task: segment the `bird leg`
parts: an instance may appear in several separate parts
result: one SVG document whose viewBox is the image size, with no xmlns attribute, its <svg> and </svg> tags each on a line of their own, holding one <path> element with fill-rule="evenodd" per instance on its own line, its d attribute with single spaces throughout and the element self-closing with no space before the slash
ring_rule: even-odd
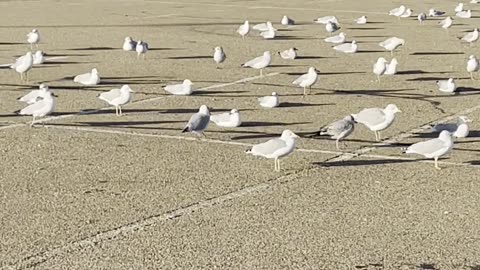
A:
<svg viewBox="0 0 480 270">
<path fill-rule="evenodd" d="M 280 160 L 281 159 L 277 159 L 278 165 L 278 171 L 280 172 L 281 171 Z"/>
<path fill-rule="evenodd" d="M 119 110 L 119 115 L 122 116 L 122 111 L 121 106 L 118 106 Z"/>
<path fill-rule="evenodd" d="M 116 116 L 120 115 L 118 113 L 118 106 L 115 106 L 115 110 Z"/>
<path fill-rule="evenodd" d="M 439 170 L 441 170 L 441 169 L 438 164 L 438 157 L 436 157 L 434 158 L 435 162 L 435 168 Z"/>
<path fill-rule="evenodd" d="M 25 82 L 28 83 L 28 72 L 29 71 L 25 72 Z"/>
<path fill-rule="evenodd" d="M 380 82 L 380 75 L 377 75 L 377 78 L 379 84 Z"/>
<path fill-rule="evenodd" d="M 34 127 L 35 120 L 35 116 L 34 115 L 32 121 L 30 125 L 31 128 Z"/>
<path fill-rule="evenodd" d="M 475 80 L 473 76 L 473 72 L 470 72 L 471 78 L 471 80 Z"/>
<path fill-rule="evenodd" d="M 375 135 L 376 141 L 379 141 L 379 137 L 377 131 L 374 131 Z"/>
<path fill-rule="evenodd" d="M 377 131 L 378 135 L 378 141 L 381 141 L 381 135 L 380 131 Z"/>
<path fill-rule="evenodd" d="M 33 44 L 31 43 L 30 44 L 32 53 L 33 51 Z"/>
<path fill-rule="evenodd" d="M 306 96 L 307 95 L 306 90 L 306 86 L 302 87 L 304 88 L 304 92 L 303 95 Z"/>
<path fill-rule="evenodd" d="M 274 171 L 277 171 L 277 160 L 275 157 L 274 162 Z"/>
<path fill-rule="evenodd" d="M 263 77 L 263 69 L 260 69 L 260 76 Z"/>
<path fill-rule="evenodd" d="M 24 81 L 23 74 L 24 73 L 20 73 L 21 81 L 22 83 Z"/>
<path fill-rule="evenodd" d="M 336 142 L 336 146 L 337 150 L 341 150 L 339 146 L 339 139 L 337 139 Z"/>
</svg>

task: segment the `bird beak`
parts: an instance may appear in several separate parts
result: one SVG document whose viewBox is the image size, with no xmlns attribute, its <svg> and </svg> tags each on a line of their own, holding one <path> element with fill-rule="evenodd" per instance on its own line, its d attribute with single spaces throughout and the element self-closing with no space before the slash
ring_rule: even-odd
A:
<svg viewBox="0 0 480 270">
<path fill-rule="evenodd" d="M 53 97 L 57 97 L 58 99 L 58 95 L 57 95 L 53 93 L 52 94 Z"/>
</svg>

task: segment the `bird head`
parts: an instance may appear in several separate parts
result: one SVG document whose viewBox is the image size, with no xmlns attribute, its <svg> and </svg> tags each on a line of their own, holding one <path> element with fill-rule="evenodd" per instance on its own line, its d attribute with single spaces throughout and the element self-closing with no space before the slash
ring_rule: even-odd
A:
<svg viewBox="0 0 480 270">
<path fill-rule="evenodd" d="M 386 110 L 394 113 L 403 112 L 394 104 L 388 104 L 386 108 Z"/>
<path fill-rule="evenodd" d="M 298 138 L 300 137 L 291 131 L 287 129 L 283 131 L 281 137 L 283 139 L 294 138 Z"/>
<path fill-rule="evenodd" d="M 188 79 L 184 80 L 183 83 L 185 85 L 189 85 L 189 86 L 194 84 Z"/>
</svg>

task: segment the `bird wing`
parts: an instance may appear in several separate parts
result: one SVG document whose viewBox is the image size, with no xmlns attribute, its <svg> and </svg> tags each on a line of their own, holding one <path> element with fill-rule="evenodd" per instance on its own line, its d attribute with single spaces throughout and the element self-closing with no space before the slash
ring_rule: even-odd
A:
<svg viewBox="0 0 480 270">
<path fill-rule="evenodd" d="M 304 81 L 308 78 L 308 74 L 304 74 L 302 75 L 294 81 L 293 80 L 293 84 L 297 84 L 295 85 L 299 84 Z"/>
<path fill-rule="evenodd" d="M 448 81 L 446 80 L 442 80 L 437 82 L 437 86 L 441 89 L 447 89 L 448 87 Z"/>
<path fill-rule="evenodd" d="M 279 138 L 275 138 L 263 143 L 258 144 L 253 146 L 251 151 L 253 155 L 258 155 L 265 156 L 273 153 L 282 148 L 286 147 L 286 142 L 283 140 Z"/>
<path fill-rule="evenodd" d="M 195 113 L 190 119 L 188 123 L 187 124 L 188 129 L 189 127 L 189 131 L 202 131 L 207 127 L 210 120 L 210 116 L 205 114 L 197 113 Z"/>
<path fill-rule="evenodd" d="M 83 82 L 89 80 L 91 77 L 91 73 L 83 73 L 85 74 L 81 74 L 74 77 L 74 82 Z"/>
<path fill-rule="evenodd" d="M 121 96 L 121 92 L 120 89 L 113 89 L 107 92 L 101 93 L 98 97 L 98 98 L 107 102 L 110 102 L 117 98 Z"/>
<path fill-rule="evenodd" d="M 13 69 L 21 65 L 23 62 L 25 58 L 25 56 L 20 56 L 22 57 L 17 58 L 14 64 L 13 63 L 10 67 Z"/>
<path fill-rule="evenodd" d="M 168 85 L 164 87 L 164 90 L 170 93 L 175 94 L 181 93 L 183 89 L 183 84 L 175 84 L 173 85 Z"/>
<path fill-rule="evenodd" d="M 382 109 L 376 108 L 369 108 L 363 110 L 356 115 L 354 117 L 355 121 L 360 123 L 367 124 L 372 126 L 380 124 L 384 122 L 385 120 L 385 114 Z"/>
<path fill-rule="evenodd" d="M 226 122 L 230 120 L 230 113 L 226 112 L 228 113 L 222 113 L 210 116 L 210 121 L 211 121 L 217 124 L 222 122 Z"/>
<path fill-rule="evenodd" d="M 335 50 L 340 51 L 346 51 L 351 49 L 351 44 L 349 43 L 343 43 L 345 44 L 341 44 L 333 47 Z"/>
<path fill-rule="evenodd" d="M 444 130 L 446 130 L 452 133 L 456 131 L 458 127 L 459 126 L 455 123 L 446 123 L 444 124 L 438 124 L 432 127 L 432 131 L 436 132 L 440 132 Z"/>
<path fill-rule="evenodd" d="M 245 63 L 243 66 L 250 67 L 251 67 L 263 61 L 263 56 L 258 56 L 260 57 L 257 57 Z"/>
<path fill-rule="evenodd" d="M 26 102 L 30 104 L 32 102 L 30 101 L 35 101 L 39 95 L 40 91 L 38 90 L 34 90 L 25 95 L 20 98 L 19 97 L 19 101 Z"/>
<path fill-rule="evenodd" d="M 425 155 L 432 154 L 446 147 L 445 142 L 437 138 L 426 141 L 416 143 L 408 147 L 406 152 L 409 153 L 414 153 L 421 154 Z"/>
<path fill-rule="evenodd" d="M 350 122 L 344 120 L 341 120 L 337 121 L 328 125 L 328 126 L 321 130 L 321 134 L 327 134 L 333 136 L 341 134 L 343 132 L 353 128 L 353 124 Z"/>
<path fill-rule="evenodd" d="M 22 115 L 31 115 L 35 113 L 36 111 L 40 110 L 44 107 L 45 103 L 43 99 L 37 102 L 30 105 L 21 110 L 20 113 Z"/>
</svg>

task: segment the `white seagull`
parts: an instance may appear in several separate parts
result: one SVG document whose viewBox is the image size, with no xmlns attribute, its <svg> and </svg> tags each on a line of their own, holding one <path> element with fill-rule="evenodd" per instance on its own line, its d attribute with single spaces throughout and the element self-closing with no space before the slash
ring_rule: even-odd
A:
<svg viewBox="0 0 480 270">
<path fill-rule="evenodd" d="M 73 80 L 74 82 L 79 83 L 86 86 L 92 86 L 96 85 L 100 83 L 100 77 L 98 72 L 96 68 L 92 68 L 91 72 L 86 73 L 75 76 Z"/>
<path fill-rule="evenodd" d="M 407 8 L 403 5 L 399 6 L 401 7 L 395 8 L 389 11 L 389 15 L 399 17 L 403 14 L 405 13 L 406 9 Z"/>
<path fill-rule="evenodd" d="M 393 122 L 395 118 L 395 113 L 401 112 L 395 104 L 389 104 L 385 109 L 379 108 L 368 108 L 361 111 L 357 114 L 351 114 L 356 122 L 363 124 L 372 131 L 376 132 L 375 133 L 376 140 L 380 142 L 381 138 L 380 131 L 387 129 Z"/>
<path fill-rule="evenodd" d="M 325 26 L 326 31 L 330 33 L 330 34 L 335 32 L 341 28 L 335 23 L 333 22 L 328 22 Z"/>
<path fill-rule="evenodd" d="M 338 34 L 338 35 L 325 38 L 324 41 L 330 43 L 337 44 L 341 44 L 345 42 L 346 40 L 346 34 L 343 32 L 342 32 Z"/>
<path fill-rule="evenodd" d="M 281 171 L 280 159 L 290 154 L 294 151 L 295 147 L 296 139 L 300 137 L 289 130 L 284 130 L 280 138 L 272 139 L 266 142 L 255 145 L 250 149 L 246 151 L 247 154 L 251 154 L 255 156 L 260 156 L 264 157 L 268 159 L 274 159 L 275 165 L 275 171 Z"/>
<path fill-rule="evenodd" d="M 263 69 L 270 65 L 271 61 L 271 55 L 270 51 L 265 51 L 262 56 L 257 57 L 241 65 L 243 67 L 249 67 L 255 69 L 259 69 L 260 71 L 260 76 L 263 76 Z"/>
<path fill-rule="evenodd" d="M 44 63 L 45 59 L 45 58 L 43 53 L 44 52 L 39 50 L 34 53 L 36 54 L 33 54 L 33 65 L 39 65 Z"/>
<path fill-rule="evenodd" d="M 362 16 L 354 20 L 355 23 L 358 24 L 363 25 L 361 24 L 366 24 L 367 22 L 367 16 L 363 15 L 365 16 Z"/>
<path fill-rule="evenodd" d="M 284 15 L 281 21 L 281 24 L 285 26 L 287 26 L 294 25 L 295 23 L 295 21 L 287 16 L 285 15 Z"/>
<path fill-rule="evenodd" d="M 136 50 L 137 42 L 133 40 L 130 36 L 126 36 L 128 37 L 125 37 L 124 42 L 122 48 L 125 51 L 134 51 Z"/>
<path fill-rule="evenodd" d="M 444 19 L 437 23 L 442 27 L 442 28 L 448 30 L 448 28 L 450 28 L 453 24 L 453 18 L 449 16 L 448 17 Z"/>
<path fill-rule="evenodd" d="M 427 15 L 426 14 L 422 12 L 423 13 L 421 13 L 417 16 L 417 20 L 418 20 L 420 24 L 423 24 L 426 19 L 427 19 Z"/>
<path fill-rule="evenodd" d="M 52 112 L 53 112 L 55 106 L 55 102 L 52 96 L 56 96 L 52 93 L 47 91 L 43 97 L 36 102 L 32 104 L 29 105 L 23 109 L 17 112 L 21 115 L 30 115 L 34 118 L 33 119 L 30 126 L 32 127 L 34 125 L 36 117 L 42 117 L 48 115 Z"/>
<path fill-rule="evenodd" d="M 148 51 L 148 44 L 145 42 L 141 40 L 140 39 L 137 43 L 136 47 L 137 57 L 138 58 L 139 58 L 141 54 L 144 60 L 145 59 L 147 51 Z"/>
<path fill-rule="evenodd" d="M 320 129 L 319 135 L 326 135 L 331 136 L 331 139 L 335 139 L 336 141 L 336 147 L 339 151 L 340 150 L 339 145 L 339 141 L 349 136 L 354 130 L 355 121 L 351 115 L 348 115 L 343 119 L 332 123 Z"/>
<path fill-rule="evenodd" d="M 258 101 L 261 107 L 270 108 L 278 107 L 279 105 L 279 97 L 277 93 L 275 92 L 274 92 L 270 95 L 272 96 L 266 96 L 258 98 Z"/>
<path fill-rule="evenodd" d="M 277 53 L 283 58 L 281 59 L 292 60 L 296 59 L 297 55 L 297 49 L 295 48 L 291 48 L 286 50 Z"/>
<path fill-rule="evenodd" d="M 377 77 L 378 82 L 380 82 L 380 76 L 384 74 L 386 70 L 386 67 L 387 61 L 385 58 L 381 57 L 380 58 L 379 57 L 373 67 L 373 72 Z"/>
<path fill-rule="evenodd" d="M 28 81 L 28 72 L 33 66 L 33 60 L 34 62 L 33 56 L 31 52 L 27 52 L 24 56 L 19 57 L 14 64 L 11 65 L 10 68 L 15 70 L 16 72 L 20 73 L 21 79 L 23 82 L 24 78 L 24 74 L 25 76 L 25 81 Z"/>
<path fill-rule="evenodd" d="M 274 29 L 275 31 L 278 30 L 274 28 L 272 23 L 269 21 L 265 22 L 267 23 L 262 23 L 254 25 L 253 28 L 255 30 L 262 32 L 267 31 L 271 29 Z"/>
<path fill-rule="evenodd" d="M 478 72 L 480 67 L 479 62 L 475 55 L 471 55 L 470 54 L 469 59 L 467 62 L 467 66 L 466 68 L 468 73 L 469 71 L 472 80 L 474 80 L 473 73 L 474 72 Z"/>
<path fill-rule="evenodd" d="M 471 18 L 472 14 L 471 15 L 471 10 L 462 10 L 464 11 L 460 11 L 456 13 L 456 17 L 461 18 Z"/>
<path fill-rule="evenodd" d="M 437 17 L 445 15 L 445 12 L 436 10 L 433 8 L 431 9 L 429 9 L 429 11 L 428 16 L 433 17 Z"/>
<path fill-rule="evenodd" d="M 434 158 L 435 164 L 435 169 L 442 169 L 438 165 L 438 158 L 446 154 L 452 150 L 453 146 L 453 141 L 449 131 L 444 130 L 440 133 L 438 138 L 433 139 L 422 142 L 416 143 L 410 146 L 406 149 L 405 153 L 410 154 L 418 154 L 422 155 L 427 158 Z"/>
<path fill-rule="evenodd" d="M 472 122 L 472 120 L 465 116 L 459 116 L 459 117 L 456 123 L 448 123 L 436 124 L 436 125 L 432 127 L 432 131 L 435 132 L 440 132 L 444 130 L 445 130 L 449 131 L 452 135 L 453 137 L 458 138 L 464 138 L 468 136 L 469 134 L 469 128 L 468 123 Z"/>
<path fill-rule="evenodd" d="M 239 127 L 241 124 L 240 114 L 238 110 L 237 109 L 233 109 L 229 112 L 212 115 L 210 117 L 210 121 L 214 122 L 217 126 L 222 127 Z"/>
<path fill-rule="evenodd" d="M 240 26 L 239 26 L 236 32 L 242 36 L 242 39 L 245 39 L 245 37 L 250 31 L 249 21 L 247 20 Z"/>
<path fill-rule="evenodd" d="M 190 132 L 199 136 L 202 135 L 206 137 L 204 133 L 203 133 L 206 128 L 207 128 L 210 121 L 210 115 L 209 108 L 205 105 L 201 105 L 198 112 L 192 115 L 184 129 L 183 128 L 182 133 L 189 132 Z"/>
<path fill-rule="evenodd" d="M 40 84 L 38 89 L 30 91 L 29 93 L 17 99 L 20 101 L 28 104 L 32 104 L 38 101 L 39 98 L 44 98 L 47 93 L 49 93 L 49 89 L 47 85 L 43 84 Z"/>
<path fill-rule="evenodd" d="M 216 63 L 217 70 L 219 68 L 219 64 L 223 63 L 225 61 L 226 57 L 225 53 L 224 52 L 222 47 L 218 46 L 219 47 L 215 47 L 214 52 L 213 58 Z"/>
<path fill-rule="evenodd" d="M 473 31 L 466 34 L 461 38 L 461 40 L 466 42 L 470 43 L 470 46 L 479 39 L 479 33 L 478 28 L 475 28 Z"/>
<path fill-rule="evenodd" d="M 27 42 L 31 45 L 31 49 L 33 52 L 33 44 L 35 44 L 35 45 L 38 50 L 38 44 L 40 41 L 40 35 L 37 29 L 33 29 L 28 35 L 27 33 Z"/>
<path fill-rule="evenodd" d="M 408 8 L 404 13 L 399 16 L 401 18 L 407 18 L 411 16 L 413 11 L 412 9 Z"/>
<path fill-rule="evenodd" d="M 440 80 L 436 81 L 436 85 L 438 86 L 438 90 L 444 92 L 451 93 L 455 92 L 456 88 L 456 86 L 455 82 L 453 78 L 449 78 L 448 80 Z"/>
<path fill-rule="evenodd" d="M 327 24 L 328 22 L 332 22 L 336 24 L 340 23 L 339 22 L 338 19 L 334 16 L 323 16 L 325 17 L 320 17 L 314 20 L 315 23 L 323 24 Z"/>
<path fill-rule="evenodd" d="M 274 28 L 271 23 L 267 23 L 267 28 L 266 30 L 261 32 L 260 35 L 265 39 L 273 39 L 275 38 L 277 29 Z"/>
<path fill-rule="evenodd" d="M 398 62 L 396 58 L 393 58 L 390 63 L 386 64 L 386 72 L 385 70 L 384 75 L 395 75 L 397 72 L 397 68 Z"/>
<path fill-rule="evenodd" d="M 107 92 L 102 93 L 97 96 L 100 99 L 106 102 L 110 105 L 115 107 L 116 114 L 117 116 L 121 116 L 122 115 L 122 111 L 121 106 L 122 106 L 130 102 L 132 98 L 132 94 L 130 94 L 134 91 L 127 85 L 123 85 L 120 89 L 113 89 Z"/>
<path fill-rule="evenodd" d="M 186 79 L 181 84 L 177 84 L 169 85 L 165 86 L 164 89 L 165 91 L 170 93 L 174 95 L 180 95 L 182 96 L 191 95 L 193 91 L 192 87 L 193 83 L 190 80 Z"/>
<path fill-rule="evenodd" d="M 304 92 L 303 94 L 304 96 L 307 94 L 306 90 L 308 87 L 310 91 L 311 90 L 311 86 L 315 84 L 317 82 L 318 76 L 317 72 L 319 71 L 314 68 L 315 67 L 310 67 L 307 73 L 302 75 L 294 81 L 293 82 L 294 85 L 299 85 L 297 86 L 303 87 Z"/>
<path fill-rule="evenodd" d="M 405 40 L 400 38 L 395 37 L 389 38 L 388 39 L 378 44 L 386 50 L 391 52 L 391 55 L 393 55 L 393 51 L 399 47 L 399 46 L 403 46 L 405 44 Z"/>
<path fill-rule="evenodd" d="M 333 49 L 339 52 L 348 53 L 356 53 L 358 49 L 358 45 L 357 45 L 355 40 L 354 40 L 350 43 L 344 43 L 333 47 Z"/>
<path fill-rule="evenodd" d="M 456 13 L 462 11 L 463 11 L 464 4 L 462 3 L 458 3 L 454 10 Z"/>
</svg>

